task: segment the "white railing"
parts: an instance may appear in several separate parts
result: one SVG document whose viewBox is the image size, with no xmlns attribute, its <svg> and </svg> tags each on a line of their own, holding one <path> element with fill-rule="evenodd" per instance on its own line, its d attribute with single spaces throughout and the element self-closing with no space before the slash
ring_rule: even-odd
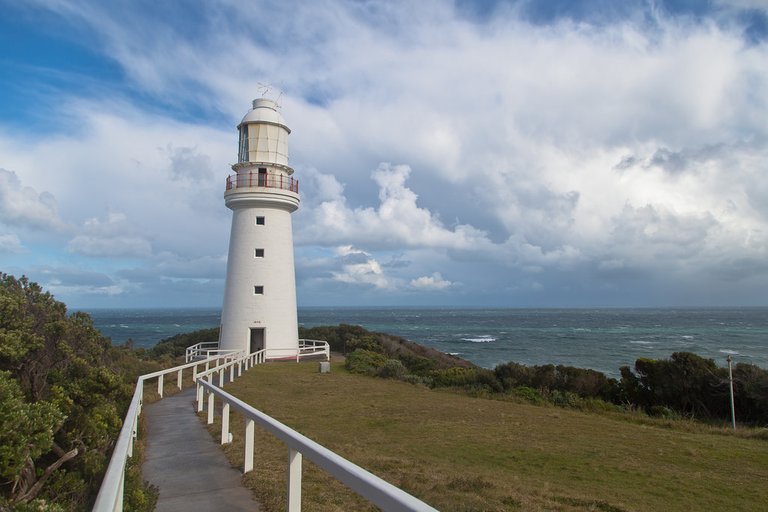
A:
<svg viewBox="0 0 768 512">
<path fill-rule="evenodd" d="M 122 511 L 125 467 L 128 459 L 133 453 L 133 444 L 137 434 L 138 420 L 142 408 L 144 383 L 151 378 L 158 378 L 158 395 L 163 396 L 164 375 L 177 373 L 177 388 L 182 389 L 183 370 L 192 368 L 193 378 L 197 387 L 197 408 L 200 413 L 207 404 L 207 423 L 213 424 L 215 412 L 215 396 L 222 400 L 221 423 L 221 445 L 232 441 L 229 424 L 230 407 L 241 412 L 245 418 L 244 438 L 245 442 L 244 474 L 253 470 L 254 454 L 254 428 L 256 423 L 274 435 L 288 446 L 289 453 L 288 472 L 288 512 L 301 512 L 301 476 L 302 456 L 306 457 L 341 482 L 386 512 L 424 511 L 428 512 L 437 510 L 432 507 L 257 410 L 221 389 L 228 375 L 230 382 L 250 368 L 266 361 L 265 350 L 249 354 L 240 351 L 235 354 L 218 355 L 203 361 L 195 361 L 176 367 L 144 375 L 138 379 L 135 391 L 93 509 L 97 512 Z M 314 340 L 301 340 L 302 344 L 296 359 L 305 355 L 330 354 L 327 342 Z M 218 386 L 212 384 L 217 375 Z M 206 367 L 198 372 L 201 365 Z"/>
<path fill-rule="evenodd" d="M 304 357 L 316 355 L 325 355 L 326 359 L 330 361 L 330 347 L 327 341 L 306 339 L 299 339 L 299 353 L 298 357 Z"/>
<path fill-rule="evenodd" d="M 287 512 L 301 512 L 301 486 L 302 461 L 303 455 L 348 487 L 386 512 L 437 512 L 434 508 L 395 486 L 376 476 L 249 405 L 214 385 L 211 377 L 217 370 L 222 383 L 225 368 L 212 370 L 206 374 L 198 376 L 198 410 L 203 411 L 204 393 L 208 392 L 207 403 L 207 422 L 211 425 L 214 421 L 215 410 L 214 397 L 218 397 L 222 402 L 221 415 L 221 444 L 226 444 L 232 441 L 233 435 L 230 431 L 230 409 L 234 408 L 244 416 L 244 456 L 243 473 L 253 471 L 255 423 L 265 429 L 287 445 L 289 454 L 287 468 L 288 477 Z M 230 363 L 234 369 L 236 363 Z"/>
<path fill-rule="evenodd" d="M 191 362 L 198 359 L 206 359 L 218 355 L 227 355 L 239 352 L 238 350 L 224 350 L 226 349 L 219 350 L 218 346 L 218 342 L 202 342 L 186 348 L 185 354 L 185 362 Z"/>
<path fill-rule="evenodd" d="M 298 362 L 301 358 L 318 355 L 324 355 L 328 361 L 330 358 L 330 347 L 326 341 L 316 340 L 300 339 L 299 342 L 298 352 L 295 348 L 275 349 L 269 349 L 270 359 L 292 359 L 295 357 Z M 207 358 L 216 355 L 225 355 L 234 353 L 236 350 L 226 350 L 218 348 L 218 342 L 202 342 L 186 348 L 185 357 L 185 361 L 190 362 L 200 358 Z"/>
<path fill-rule="evenodd" d="M 123 505 L 123 490 L 125 469 L 128 458 L 133 455 L 133 444 L 137 434 L 138 420 L 142 408 L 144 383 L 148 380 L 158 378 L 157 393 L 163 398 L 164 376 L 173 373 L 177 373 L 177 388 L 182 389 L 183 370 L 192 368 L 193 380 L 197 380 L 199 366 L 205 366 L 203 372 L 212 370 L 232 359 L 232 356 L 215 356 L 208 359 L 194 362 L 140 376 L 137 381 L 136 387 L 115 446 L 111 459 L 100 488 L 93 510 L 98 512 L 107 511 L 122 511 Z"/>
</svg>

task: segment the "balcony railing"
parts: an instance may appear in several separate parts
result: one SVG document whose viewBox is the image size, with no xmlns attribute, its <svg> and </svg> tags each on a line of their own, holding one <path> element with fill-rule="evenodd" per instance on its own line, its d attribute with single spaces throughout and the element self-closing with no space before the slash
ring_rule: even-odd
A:
<svg viewBox="0 0 768 512">
<path fill-rule="evenodd" d="M 226 191 L 238 189 L 269 188 L 287 190 L 298 194 L 298 180 L 280 173 L 270 172 L 257 172 L 249 171 L 228 176 L 226 182 Z"/>
</svg>

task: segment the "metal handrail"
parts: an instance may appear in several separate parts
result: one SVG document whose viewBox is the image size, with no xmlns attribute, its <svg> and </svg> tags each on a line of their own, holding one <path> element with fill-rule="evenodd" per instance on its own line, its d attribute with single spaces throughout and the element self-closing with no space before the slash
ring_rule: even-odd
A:
<svg viewBox="0 0 768 512">
<path fill-rule="evenodd" d="M 290 176 L 279 173 L 267 171 L 267 172 L 254 172 L 252 171 L 242 172 L 228 176 L 226 180 L 226 191 L 243 188 L 251 189 L 256 188 L 272 188 L 291 191 L 298 194 L 298 180 Z"/>
</svg>

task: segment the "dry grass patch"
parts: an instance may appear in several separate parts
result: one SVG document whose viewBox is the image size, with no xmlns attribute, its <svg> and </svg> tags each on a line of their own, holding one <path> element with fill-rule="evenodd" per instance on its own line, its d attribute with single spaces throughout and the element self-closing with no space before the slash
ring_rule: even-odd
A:
<svg viewBox="0 0 768 512">
<path fill-rule="evenodd" d="M 701 431 L 693 432 L 630 422 L 609 416 L 477 398 L 432 390 L 404 383 L 348 374 L 340 364 L 334 364 L 331 374 L 317 374 L 317 363 L 261 365 L 226 387 L 228 391 L 296 430 L 439 509 L 447 511 L 558 510 L 568 511 L 701 510 L 763 510 L 768 500 L 768 442 Z M 257 429 L 255 471 L 244 478 L 268 511 L 284 509 L 287 448 L 270 435 Z M 306 511 L 370 510 L 363 500 L 305 460 L 303 497 Z M 235 441 L 224 449 L 235 466 L 243 467 L 242 418 L 233 418 L 231 426 Z M 218 419 L 212 431 L 218 440 Z"/>
</svg>

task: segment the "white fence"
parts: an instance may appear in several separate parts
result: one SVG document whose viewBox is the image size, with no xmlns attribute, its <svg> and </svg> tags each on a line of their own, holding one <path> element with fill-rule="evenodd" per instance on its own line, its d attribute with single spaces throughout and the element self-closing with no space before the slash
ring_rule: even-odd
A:
<svg viewBox="0 0 768 512">
<path fill-rule="evenodd" d="M 139 379 L 93 510 L 97 512 L 122 511 L 124 476 L 127 459 L 132 456 L 133 446 L 143 399 L 143 388 L 146 380 L 158 377 L 158 392 L 162 399 L 164 375 L 177 373 L 177 387 L 182 388 L 182 371 L 191 367 L 197 388 L 197 408 L 199 412 L 203 411 L 207 401 L 207 423 L 212 424 L 215 418 L 215 397 L 222 401 L 221 423 L 221 445 L 232 441 L 229 418 L 231 407 L 240 412 L 245 418 L 243 434 L 245 443 L 243 468 L 244 474 L 253 470 L 254 458 L 254 429 L 257 424 L 281 440 L 288 448 L 288 485 L 287 512 L 301 512 L 301 485 L 302 457 L 306 457 L 348 487 L 386 512 L 436 512 L 434 508 L 320 445 L 238 399 L 221 389 L 228 377 L 230 382 L 252 367 L 265 362 L 265 350 L 249 354 L 240 353 L 214 356 L 208 359 L 141 376 Z M 297 361 L 302 357 L 321 354 L 330 355 L 328 342 L 314 340 L 302 340 L 302 346 L 296 355 Z M 218 377 L 218 387 L 212 382 Z M 203 365 L 204 369 L 198 373 L 198 367 Z"/>
<path fill-rule="evenodd" d="M 295 357 L 297 362 L 304 357 L 323 355 L 328 359 L 330 358 L 330 351 L 328 343 L 322 340 L 300 339 L 298 349 L 293 348 L 277 349 L 269 349 L 267 359 L 292 359 Z M 191 362 L 203 358 L 208 358 L 219 355 L 229 355 L 237 352 L 237 350 L 227 350 L 218 348 L 218 342 L 202 342 L 186 348 L 185 357 L 185 362 Z"/>
<path fill-rule="evenodd" d="M 203 342 L 187 347 L 185 353 L 185 362 L 189 363 L 201 359 L 205 359 L 221 355 L 227 355 L 240 352 L 236 350 L 218 350 L 218 342 Z"/>
<path fill-rule="evenodd" d="M 222 401 L 221 422 L 221 445 L 231 442 L 234 434 L 230 432 L 230 411 L 232 407 L 245 417 L 242 433 L 244 439 L 243 472 L 247 473 L 254 469 L 254 428 L 257 424 L 285 443 L 288 448 L 288 461 L 287 465 L 288 487 L 286 510 L 290 512 L 301 512 L 302 459 L 303 455 L 351 489 L 386 512 L 437 512 L 434 508 L 322 446 L 226 392 L 200 376 L 198 380 L 198 410 L 203 410 L 204 395 L 207 391 L 207 422 L 212 425 L 215 415 L 215 397 Z M 219 370 L 211 370 L 209 376 Z M 220 370 L 219 375 L 223 375 L 225 370 Z"/>
<path fill-rule="evenodd" d="M 113 453 L 93 509 L 95 511 L 122 511 L 123 505 L 123 490 L 125 469 L 128 458 L 133 455 L 133 444 L 137 434 L 138 419 L 142 409 L 144 382 L 154 378 L 158 379 L 158 393 L 162 399 L 163 394 L 164 376 L 175 373 L 177 377 L 177 388 L 182 389 L 183 371 L 191 368 L 193 380 L 197 380 L 198 372 L 198 367 L 204 367 L 204 371 L 213 369 L 233 359 L 233 356 L 215 356 L 211 358 L 140 376 L 137 381 L 136 387 L 115 446 Z"/>
</svg>

